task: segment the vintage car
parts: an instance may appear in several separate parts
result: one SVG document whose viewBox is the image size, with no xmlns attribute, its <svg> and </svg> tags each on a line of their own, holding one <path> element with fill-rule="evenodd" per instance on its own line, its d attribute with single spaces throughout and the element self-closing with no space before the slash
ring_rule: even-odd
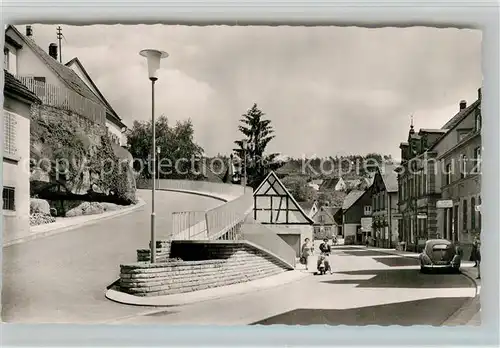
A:
<svg viewBox="0 0 500 348">
<path fill-rule="evenodd" d="M 456 272 L 460 272 L 460 268 L 462 256 L 455 244 L 448 240 L 442 239 L 433 239 L 427 241 L 423 251 L 419 256 L 420 264 L 420 270 L 422 273 L 426 273 L 431 270 L 445 270 Z"/>
</svg>

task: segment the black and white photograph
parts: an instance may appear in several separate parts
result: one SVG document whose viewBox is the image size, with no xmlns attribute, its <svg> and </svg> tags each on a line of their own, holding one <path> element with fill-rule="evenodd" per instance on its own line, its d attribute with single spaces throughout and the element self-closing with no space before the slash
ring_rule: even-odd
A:
<svg viewBox="0 0 500 348">
<path fill-rule="evenodd" d="M 78 25 L 34 23 L 4 26 L 3 148 L 2 173 L 3 223 L 1 316 L 4 323 L 26 324 L 187 325 L 276 325 L 481 326 L 481 194 L 482 112 L 481 30 L 416 26 L 412 27 L 180 25 Z"/>
</svg>

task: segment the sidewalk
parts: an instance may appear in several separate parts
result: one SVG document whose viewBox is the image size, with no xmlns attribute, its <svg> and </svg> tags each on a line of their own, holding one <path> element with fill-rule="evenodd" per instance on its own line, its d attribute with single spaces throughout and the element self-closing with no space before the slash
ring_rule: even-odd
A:
<svg viewBox="0 0 500 348">
<path fill-rule="evenodd" d="M 30 241 L 35 239 L 49 236 L 68 231 L 84 226 L 96 223 L 100 221 L 128 214 L 139 209 L 146 204 L 144 200 L 140 199 L 137 204 L 116 210 L 99 214 L 88 215 L 64 218 L 56 218 L 56 222 L 34 226 L 30 227 L 30 235 L 4 240 L 3 247 L 7 247 L 13 245 Z"/>
<path fill-rule="evenodd" d="M 310 274 L 300 271 L 295 270 L 293 271 L 288 271 L 272 276 L 259 279 L 252 281 L 229 285 L 225 286 L 190 292 L 163 296 L 145 297 L 136 296 L 128 294 L 112 289 L 106 290 L 106 298 L 115 302 L 132 305 L 149 306 L 161 307 L 170 306 L 178 306 L 230 296 L 262 290 L 290 283 L 307 277 Z"/>
</svg>

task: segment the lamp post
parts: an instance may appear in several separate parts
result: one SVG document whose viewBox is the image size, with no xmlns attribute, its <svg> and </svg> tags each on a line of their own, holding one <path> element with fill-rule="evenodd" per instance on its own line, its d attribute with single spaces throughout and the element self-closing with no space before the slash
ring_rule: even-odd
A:
<svg viewBox="0 0 500 348">
<path fill-rule="evenodd" d="M 247 181 L 247 149 L 248 143 L 246 139 L 245 138 L 242 142 L 244 158 L 244 162 L 243 171 L 244 169 L 243 176 L 243 181 L 242 185 L 245 187 L 246 187 Z"/>
<path fill-rule="evenodd" d="M 157 72 L 160 67 L 160 60 L 169 56 L 167 52 L 151 49 L 140 50 L 140 55 L 147 58 L 148 72 L 152 90 L 151 98 L 152 104 L 152 148 L 153 164 L 152 169 L 153 171 L 152 176 L 153 180 L 152 187 L 152 199 L 151 222 L 150 258 L 152 264 L 156 262 L 156 251 L 155 228 L 155 200 L 156 178 L 156 152 L 155 115 L 155 96 L 154 89 L 155 83 L 158 79 Z"/>
</svg>

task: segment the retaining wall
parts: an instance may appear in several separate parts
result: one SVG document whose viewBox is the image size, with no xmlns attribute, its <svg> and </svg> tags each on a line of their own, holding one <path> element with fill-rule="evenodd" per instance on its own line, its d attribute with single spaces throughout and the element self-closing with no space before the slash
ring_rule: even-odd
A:
<svg viewBox="0 0 500 348">
<path fill-rule="evenodd" d="M 171 243 L 170 241 L 156 241 L 156 262 L 163 262 L 167 261 L 170 257 Z M 151 253 L 150 249 L 137 249 L 137 262 L 149 262 Z"/>
<path fill-rule="evenodd" d="M 259 279 L 277 274 L 286 271 L 286 267 L 273 257 L 244 242 L 229 242 L 203 243 L 181 243 L 177 246 L 173 245 L 171 257 L 182 256 L 188 259 L 190 254 L 192 260 L 183 260 L 167 259 L 163 262 L 152 264 L 148 262 L 120 265 L 120 278 L 119 285 L 121 291 L 138 296 L 154 296 L 175 294 L 201 290 Z M 213 257 L 213 259 L 200 260 L 207 257 Z"/>
</svg>

